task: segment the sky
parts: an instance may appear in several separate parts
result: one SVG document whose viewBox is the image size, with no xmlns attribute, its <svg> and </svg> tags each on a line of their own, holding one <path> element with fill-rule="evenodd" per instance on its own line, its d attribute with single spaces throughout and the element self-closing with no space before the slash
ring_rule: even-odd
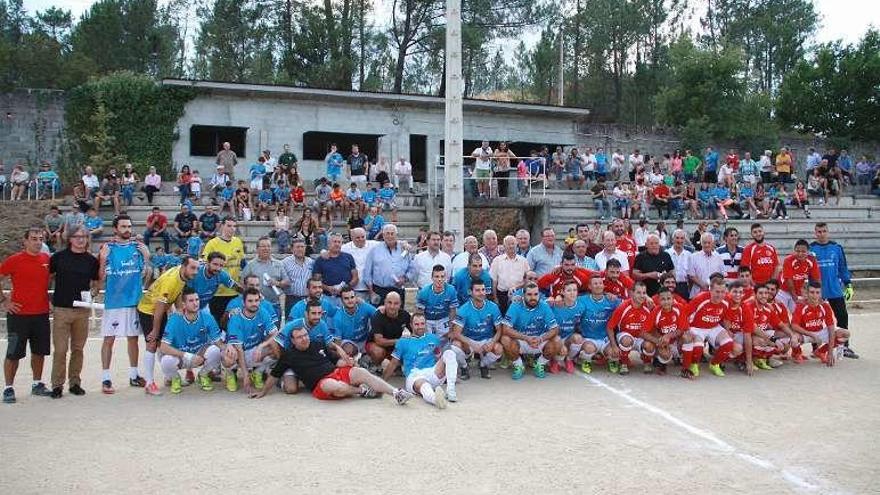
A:
<svg viewBox="0 0 880 495">
<path fill-rule="evenodd" d="M 863 32 L 871 25 L 880 27 L 880 0 L 813 0 L 821 19 L 821 26 L 817 34 L 817 41 L 821 43 L 842 39 L 847 43 L 857 42 Z M 24 8 L 30 12 L 43 10 L 54 5 L 71 11 L 77 19 L 94 2 L 91 0 L 24 0 Z M 386 4 L 389 0 L 380 0 L 376 3 Z"/>
</svg>

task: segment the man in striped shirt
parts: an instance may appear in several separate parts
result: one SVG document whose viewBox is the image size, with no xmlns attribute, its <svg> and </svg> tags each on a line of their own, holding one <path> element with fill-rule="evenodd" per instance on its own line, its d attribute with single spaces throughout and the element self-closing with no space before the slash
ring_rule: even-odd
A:
<svg viewBox="0 0 880 495">
<path fill-rule="evenodd" d="M 311 277 L 314 263 L 315 261 L 305 255 L 306 251 L 305 241 L 301 238 L 295 238 L 292 242 L 292 248 L 293 254 L 282 260 L 282 270 L 290 283 L 285 289 L 285 302 L 284 315 L 289 314 L 291 308 L 299 301 L 305 299 L 308 295 L 308 282 Z"/>
<path fill-rule="evenodd" d="M 725 244 L 716 250 L 723 262 L 725 270 L 724 272 L 726 280 L 729 282 L 737 279 L 739 275 L 738 270 L 741 263 L 744 248 L 738 245 L 739 233 L 737 229 L 733 227 L 729 227 L 725 229 L 723 237 Z"/>
</svg>

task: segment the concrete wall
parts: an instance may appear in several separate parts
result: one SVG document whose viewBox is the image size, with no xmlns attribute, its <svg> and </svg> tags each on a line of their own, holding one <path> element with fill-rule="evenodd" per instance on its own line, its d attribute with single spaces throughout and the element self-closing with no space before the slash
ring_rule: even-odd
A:
<svg viewBox="0 0 880 495">
<path fill-rule="evenodd" d="M 9 173 L 14 165 L 18 163 L 34 165 L 44 159 L 56 164 L 61 148 L 64 123 L 64 110 L 65 100 L 63 92 L 48 90 L 20 90 L 10 93 L 0 93 L 0 160 L 5 166 L 5 173 Z M 36 171 L 35 166 L 31 166 L 31 171 Z"/>
<path fill-rule="evenodd" d="M 214 161 L 212 157 L 190 157 L 190 126 L 205 125 L 247 127 L 246 146 L 248 154 L 237 166 L 235 177 L 245 177 L 248 164 L 256 161 L 258 150 L 270 149 L 276 157 L 287 142 L 298 157 L 302 158 L 303 132 L 312 131 L 351 133 L 380 134 L 385 136 L 380 142 L 380 156 L 396 157 L 400 154 L 409 155 L 409 134 L 427 135 L 428 177 L 433 180 L 434 168 L 444 130 L 444 109 L 372 104 L 339 104 L 288 99 L 259 98 L 209 94 L 201 96 L 189 102 L 179 123 L 180 139 L 174 144 L 172 156 L 176 168 L 186 163 L 200 170 L 201 175 L 213 173 Z M 482 139 L 576 144 L 575 124 L 569 118 L 535 117 L 522 118 L 512 114 L 481 113 L 465 111 L 465 140 L 478 140 Z M 300 169 L 304 179 L 317 178 L 324 173 L 323 160 L 300 161 Z"/>
</svg>

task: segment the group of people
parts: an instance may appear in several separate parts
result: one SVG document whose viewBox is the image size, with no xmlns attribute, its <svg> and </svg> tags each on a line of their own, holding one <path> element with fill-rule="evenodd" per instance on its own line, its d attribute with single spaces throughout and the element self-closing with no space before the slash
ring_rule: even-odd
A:
<svg viewBox="0 0 880 495">
<path fill-rule="evenodd" d="M 179 263 L 154 277 L 149 249 L 133 235 L 131 219 L 122 213 L 113 219 L 113 234 L 94 257 L 89 251 L 89 234 L 85 226 L 72 227 L 59 251 L 50 256 L 42 251 L 43 228 L 26 231 L 23 251 L 0 263 L 0 276 L 12 278 L 12 294 L 1 293 L 10 338 L 6 356 L 4 402 L 15 402 L 13 385 L 18 365 L 30 344 L 34 394 L 62 398 L 65 384 L 72 395 L 85 394 L 80 375 L 92 301 L 102 301 L 101 392 L 114 394 L 111 366 L 115 338 L 127 339 L 129 385 L 160 396 L 163 382 L 173 394 L 192 382 L 208 392 L 220 381 L 232 393 L 242 388 L 256 399 L 278 388 L 286 394 L 306 389 L 319 399 L 392 395 L 400 405 L 416 395 L 440 409 L 458 400 L 457 383 L 470 379 L 472 365 L 488 380 L 496 368 L 509 368 L 513 379 L 522 379 L 529 368 L 538 379 L 561 371 L 590 373 L 599 365 L 625 376 L 637 355 L 645 373 L 665 374 L 671 364 L 680 364 L 682 377 L 697 378 L 703 358 L 712 374 L 723 377 L 728 362 L 747 373 L 805 361 L 803 345 L 813 344 L 813 355 L 831 367 L 841 356 L 858 357 L 850 348 L 846 304 L 853 292 L 843 248 L 829 239 L 827 224 L 816 223 L 814 242 L 799 241 L 781 258 L 757 223 L 750 228 L 751 242 L 741 247 L 737 230 L 731 227 L 724 232 L 724 245 L 716 249 L 715 236 L 705 231 L 694 244 L 680 228 L 672 233 L 670 247 L 662 250 L 658 235 L 648 234 L 641 248 L 627 233 L 625 220 L 616 219 L 605 229 L 578 224 L 573 242 L 557 243 L 554 229 L 545 228 L 535 246 L 524 229 L 500 239 L 493 230 L 463 239 L 464 250 L 457 253 L 452 232 L 427 232 L 423 251 L 400 240 L 394 223 L 383 224 L 380 241 L 370 239 L 362 226 L 351 229 L 347 243 L 340 233 L 328 235 L 327 248 L 308 257 L 304 240 L 292 239 L 292 254 L 280 260 L 272 258 L 273 240 L 267 236 L 258 240 L 256 256 L 248 260 L 233 217 L 219 219 L 216 232 L 196 254 L 180 256 Z M 43 358 L 49 354 L 54 346 L 51 386 L 42 382 Z M 415 288 L 415 312 L 406 311 L 407 287 Z M 388 383 L 399 369 L 405 379 L 402 389 Z M 139 368 L 140 336 L 145 340 L 143 368 Z M 157 361 L 164 377 L 154 375 Z"/>
</svg>

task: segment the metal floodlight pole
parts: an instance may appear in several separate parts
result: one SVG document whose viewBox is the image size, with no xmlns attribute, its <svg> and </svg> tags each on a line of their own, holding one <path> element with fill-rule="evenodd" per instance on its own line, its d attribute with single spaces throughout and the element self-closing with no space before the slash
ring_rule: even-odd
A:
<svg viewBox="0 0 880 495">
<path fill-rule="evenodd" d="M 461 0 L 446 0 L 446 26 L 445 137 L 444 158 L 445 170 L 444 211 L 444 229 L 455 233 L 455 249 L 460 251 L 463 246 L 464 225 L 463 166 L 463 117 L 462 106 L 463 84 L 462 80 L 461 17 Z"/>
</svg>

